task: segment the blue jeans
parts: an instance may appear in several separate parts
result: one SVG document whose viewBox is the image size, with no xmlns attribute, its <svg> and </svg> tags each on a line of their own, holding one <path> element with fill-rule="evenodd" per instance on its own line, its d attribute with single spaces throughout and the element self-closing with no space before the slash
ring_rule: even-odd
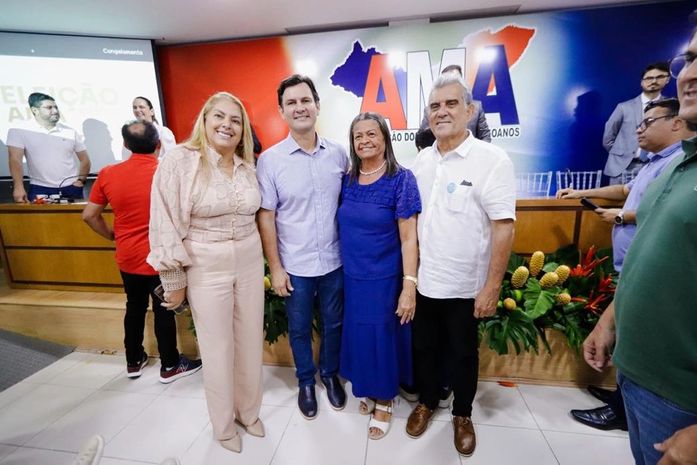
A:
<svg viewBox="0 0 697 465">
<path fill-rule="evenodd" d="M 636 465 L 654 465 L 660 460 L 662 453 L 654 449 L 653 444 L 662 442 L 671 436 L 678 430 L 697 423 L 697 413 L 690 412 L 636 384 L 618 371 L 618 383 L 621 389 L 625 404 L 631 449 Z"/>
<path fill-rule="evenodd" d="M 29 187 L 28 197 L 29 201 L 35 200 L 37 195 L 48 195 L 61 194 L 63 198 L 82 199 L 84 198 L 83 189 L 82 187 L 73 186 L 72 184 L 69 184 L 60 188 L 54 188 L 43 186 L 30 184 Z"/>
<path fill-rule="evenodd" d="M 289 326 L 289 338 L 296 369 L 296 374 L 300 387 L 316 384 L 314 377 L 317 371 L 313 360 L 312 345 L 312 326 L 314 301 L 317 294 L 319 301 L 321 324 L 321 333 L 319 367 L 321 377 L 330 377 L 338 374 L 342 319 L 343 315 L 343 271 L 341 267 L 323 276 L 313 277 L 302 277 L 290 275 L 291 284 L 294 289 L 289 297 L 285 300 Z"/>
</svg>

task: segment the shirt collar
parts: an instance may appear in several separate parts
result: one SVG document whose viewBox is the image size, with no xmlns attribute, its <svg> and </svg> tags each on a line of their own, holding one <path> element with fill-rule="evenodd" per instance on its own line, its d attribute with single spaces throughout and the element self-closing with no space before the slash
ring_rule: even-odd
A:
<svg viewBox="0 0 697 465">
<path fill-rule="evenodd" d="M 442 155 L 439 151 L 437 147 L 437 140 L 433 146 L 435 155 L 440 159 L 444 159 L 452 154 L 466 159 L 474 143 L 474 137 L 468 128 L 468 135 L 460 145 L 453 150 Z"/>
<path fill-rule="evenodd" d="M 697 152 L 697 136 L 690 139 L 684 140 L 682 142 L 682 147 L 685 154 L 685 159 L 689 158 L 694 157 Z"/>
<path fill-rule="evenodd" d="M 223 156 L 219 154 L 214 148 L 209 145 L 207 148 L 207 152 L 213 165 L 218 166 Z M 244 163 L 244 161 L 238 154 L 234 154 L 233 159 L 233 164 L 235 168 Z"/>
<path fill-rule="evenodd" d="M 55 131 L 59 131 L 63 126 L 63 125 L 59 120 L 53 128 L 49 129 L 47 129 L 40 124 L 38 122 L 34 116 L 30 121 L 30 124 L 41 131 L 45 133 L 50 133 Z"/>
<path fill-rule="evenodd" d="M 154 154 L 150 154 L 138 153 L 133 152 L 129 158 L 130 159 L 134 157 L 145 158 L 151 158 L 156 160 L 157 158 Z"/>
<path fill-rule="evenodd" d="M 682 141 L 680 141 L 675 143 L 656 153 L 649 153 L 648 156 L 650 161 L 655 159 L 668 157 L 681 148 Z"/>
<path fill-rule="evenodd" d="M 663 97 L 659 92 L 659 95 L 652 99 L 647 96 L 642 91 L 641 96 L 642 106 L 643 107 L 644 107 L 650 102 L 651 102 L 662 99 Z M 642 111 L 643 111 L 643 109 L 642 107 Z"/>
<path fill-rule="evenodd" d="M 308 153 L 303 149 L 301 148 L 297 142 L 290 133 L 282 143 L 283 148 L 285 153 L 292 154 L 297 152 Z M 316 153 L 320 148 L 326 148 L 324 139 L 316 133 L 317 142 L 315 147 L 312 152 L 312 154 Z"/>
</svg>

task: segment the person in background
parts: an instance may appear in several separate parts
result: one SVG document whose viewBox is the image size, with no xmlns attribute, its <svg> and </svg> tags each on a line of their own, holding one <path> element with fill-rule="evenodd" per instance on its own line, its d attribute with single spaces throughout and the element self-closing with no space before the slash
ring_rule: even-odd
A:
<svg viewBox="0 0 697 465">
<path fill-rule="evenodd" d="M 13 198 L 16 203 L 24 203 L 34 201 L 37 195 L 52 195 L 59 194 L 64 198 L 83 199 L 83 191 L 90 169 L 91 163 L 82 136 L 75 130 L 60 122 L 60 113 L 55 98 L 45 94 L 36 92 L 29 95 L 28 103 L 34 118 L 21 126 L 8 129 L 7 142 L 9 158 L 9 168 L 13 181 Z M 28 195 L 24 187 L 23 178 L 23 161 L 26 157 L 30 182 Z"/>
<path fill-rule="evenodd" d="M 83 220 L 99 235 L 116 243 L 116 258 L 127 298 L 124 324 L 127 373 L 128 378 L 139 378 L 148 362 L 148 356 L 143 347 L 143 335 L 150 296 L 154 315 L 154 329 L 161 361 L 160 381 L 166 384 L 197 372 L 201 367 L 201 360 L 191 360 L 178 353 L 175 314 L 164 307 L 154 291 L 160 284 L 158 273 L 145 261 L 150 251 L 148 240 L 150 212 L 150 195 L 153 176 L 158 165 L 156 154 L 159 143 L 158 131 L 151 123 L 135 121 L 122 126 L 123 143 L 134 154 L 127 161 L 106 167 L 101 170 L 90 192 L 90 198 L 82 213 Z M 108 204 L 114 212 L 114 227 L 106 223 L 102 214 Z"/>
<path fill-rule="evenodd" d="M 603 145 L 609 154 L 603 172 L 608 177 L 611 185 L 622 184 L 622 175 L 635 175 L 647 160 L 646 152 L 639 148 L 636 129 L 643 119 L 644 109 L 649 102 L 663 98 L 661 92 L 670 80 L 670 76 L 667 63 L 660 62 L 648 65 L 644 71 L 640 82 L 642 93 L 636 97 L 618 104 L 606 123 L 603 135 Z"/>
<path fill-rule="evenodd" d="M 134 117 L 139 121 L 144 121 L 153 124 L 157 130 L 160 140 L 159 158 L 163 157 L 166 153 L 175 147 L 176 143 L 174 135 L 170 129 L 160 124 L 156 117 L 152 103 L 148 98 L 140 96 L 133 99 L 132 108 Z M 124 146 L 122 152 L 122 160 L 127 160 L 131 155 L 131 151 Z"/>
<path fill-rule="evenodd" d="M 436 139 L 431 129 L 427 127 L 418 130 L 415 135 L 415 144 L 418 152 L 426 148 L 432 146 Z"/>
<path fill-rule="evenodd" d="M 352 122 L 349 133 L 351 169 L 344 177 L 338 216 L 341 255 L 344 268 L 344 315 L 341 350 L 340 369 L 341 375 L 352 383 L 353 395 L 365 398 L 360 404 L 359 413 L 372 415 L 369 426 L 369 439 L 381 439 L 389 430 L 392 412 L 392 400 L 397 394 L 400 381 L 410 384 L 412 375 L 411 321 L 414 317 L 415 307 L 418 253 L 416 223 L 417 214 L 422 210 L 415 176 L 397 163 L 393 150 L 386 120 L 379 113 L 360 113 Z"/>
<path fill-rule="evenodd" d="M 203 382 L 214 436 L 228 451 L 241 452 L 242 440 L 235 423 L 254 436 L 265 436 L 264 426 L 259 416 L 262 397 L 262 378 L 264 265 L 260 238 L 255 218 L 261 199 L 255 173 L 251 129 L 245 108 L 237 97 L 224 91 L 210 96 L 200 111 L 189 139 L 168 153 L 160 162 L 153 181 L 151 207 L 149 264 L 160 273 L 167 308 L 177 308 L 187 297 L 191 307 L 203 364 Z"/>
</svg>

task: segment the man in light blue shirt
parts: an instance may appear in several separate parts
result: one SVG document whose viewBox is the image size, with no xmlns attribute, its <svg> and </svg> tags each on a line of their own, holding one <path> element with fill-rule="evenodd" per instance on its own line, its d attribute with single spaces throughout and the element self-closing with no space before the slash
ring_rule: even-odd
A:
<svg viewBox="0 0 697 465">
<path fill-rule="evenodd" d="M 322 323 L 319 368 L 321 379 L 332 407 L 337 410 L 344 409 L 346 396 L 338 377 L 339 355 L 343 306 L 343 282 L 336 216 L 343 174 L 347 172 L 349 160 L 346 150 L 335 142 L 319 137 L 315 127 L 320 108 L 319 97 L 313 83 L 307 76 L 294 75 L 281 82 L 278 91 L 279 109 L 290 130 L 287 138 L 263 152 L 258 161 L 257 173 L 262 199 L 258 220 L 264 251 L 270 267 L 272 287 L 277 294 L 286 298 L 290 343 L 293 354 L 299 386 L 298 406 L 305 419 L 316 418 L 317 406 L 314 386 L 317 369 L 314 364 L 312 350 L 312 325 L 315 296 L 318 297 Z"/>
<path fill-rule="evenodd" d="M 611 185 L 596 189 L 581 190 L 563 189 L 557 192 L 557 198 L 574 198 L 589 197 L 613 200 L 626 200 L 622 208 L 599 208 L 595 211 L 603 220 L 614 224 L 612 236 L 614 269 L 619 273 L 622 268 L 624 258 L 636 232 L 636 211 L 647 188 L 676 157 L 683 155 L 681 144 L 682 140 L 692 138 L 695 133 L 688 129 L 685 121 L 678 116 L 680 106 L 677 99 L 671 98 L 650 102 L 646 107 L 643 119 L 636 129 L 640 148 L 648 153 L 649 160 L 640 170 L 635 178 L 627 184 Z M 571 410 L 572 417 L 584 424 L 600 429 L 627 429 L 622 396 L 619 389 L 613 393 L 594 387 L 588 387 L 591 393 L 607 404 L 601 407 L 587 410 Z"/>
</svg>

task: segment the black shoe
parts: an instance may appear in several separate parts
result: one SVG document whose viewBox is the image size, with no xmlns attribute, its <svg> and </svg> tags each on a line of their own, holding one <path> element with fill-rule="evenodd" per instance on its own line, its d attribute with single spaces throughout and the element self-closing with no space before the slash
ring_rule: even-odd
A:
<svg viewBox="0 0 697 465">
<path fill-rule="evenodd" d="M 138 362 L 133 364 L 127 363 L 127 377 L 134 379 L 140 377 L 142 373 L 143 369 L 148 363 L 148 355 L 144 351 L 140 362 Z"/>
<path fill-rule="evenodd" d="M 309 386 L 300 387 L 298 397 L 298 406 L 301 413 L 304 418 L 310 420 L 314 419 L 316 416 L 318 411 L 314 385 L 307 385 Z"/>
<path fill-rule="evenodd" d="M 627 425 L 626 418 L 619 418 L 609 405 L 605 405 L 598 408 L 586 410 L 571 410 L 571 414 L 574 419 L 586 425 L 597 429 L 604 430 L 620 429 L 625 431 L 628 429 Z"/>
<path fill-rule="evenodd" d="M 439 402 L 438 404 L 439 408 L 449 408 L 452 402 L 453 398 L 453 391 L 451 386 L 444 386 L 440 388 L 439 395 Z"/>
<path fill-rule="evenodd" d="M 610 390 L 602 388 L 595 386 L 590 385 L 586 388 L 590 394 L 597 399 L 606 404 L 609 404 L 611 399 L 615 396 L 615 391 Z"/>
<path fill-rule="evenodd" d="M 337 376 L 333 376 L 331 377 L 321 377 L 321 380 L 326 390 L 328 399 L 333 409 L 338 411 L 344 409 L 346 402 L 346 393 Z"/>
</svg>

